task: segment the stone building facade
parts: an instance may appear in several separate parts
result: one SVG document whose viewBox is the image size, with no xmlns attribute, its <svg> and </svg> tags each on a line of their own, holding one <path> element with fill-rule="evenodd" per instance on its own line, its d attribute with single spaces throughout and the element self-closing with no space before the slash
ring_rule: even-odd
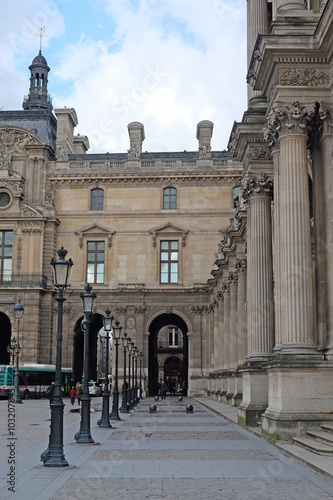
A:
<svg viewBox="0 0 333 500">
<path fill-rule="evenodd" d="M 241 122 L 234 122 L 227 151 L 211 151 L 212 123 L 204 120 L 197 125 L 198 152 L 143 153 L 144 127 L 139 121 L 128 124 L 129 148 L 126 153 L 88 154 L 89 138 L 73 134 L 78 121 L 75 109 L 55 109 L 56 121 L 47 91 L 48 65 L 41 54 L 32 62 L 30 93 L 21 111 L 0 113 L 0 211 L 2 251 L 10 252 L 10 277 L 3 257 L 1 263 L 0 305 L 2 330 L 1 343 L 2 363 L 6 360 L 5 348 L 16 328 L 12 312 L 16 298 L 21 298 L 26 310 L 23 323 L 22 362 L 55 362 L 56 301 L 49 262 L 62 244 L 75 262 L 65 304 L 63 365 L 71 366 L 78 378 L 82 372 L 81 292 L 88 281 L 97 295 L 90 347 L 90 374 L 96 370 L 96 341 L 107 306 L 143 353 L 144 390 L 153 395 L 161 377 L 185 385 L 189 395 L 205 394 L 238 407 L 239 424 L 261 425 L 262 433 L 268 440 L 291 439 L 332 420 L 333 372 L 332 353 L 333 337 L 333 199 L 332 195 L 333 105 L 332 94 L 333 0 L 248 0 L 248 105 Z"/>
<path fill-rule="evenodd" d="M 108 307 L 143 355 L 144 391 L 154 395 L 160 379 L 165 378 L 187 388 L 189 394 L 205 393 L 210 366 L 209 352 L 206 348 L 206 333 L 210 318 L 210 287 L 207 283 L 218 244 L 234 210 L 234 197 L 239 188 L 242 174 L 241 163 L 233 159 L 227 151 L 211 151 L 212 121 L 201 121 L 197 127 L 198 150 L 194 152 L 156 153 L 143 152 L 144 126 L 138 122 L 128 124 L 129 150 L 123 153 L 88 154 L 89 142 L 87 137 L 73 134 L 78 121 L 75 109 L 53 109 L 47 86 L 50 68 L 40 52 L 30 66 L 30 88 L 21 111 L 2 111 L 0 118 L 0 221 L 1 243 L 0 320 L 2 324 L 0 341 L 1 363 L 9 363 L 6 347 L 17 332 L 12 308 L 19 297 L 26 310 L 21 324 L 20 363 L 54 363 L 56 353 L 57 293 L 53 286 L 50 260 L 63 245 L 74 262 L 70 285 L 65 294 L 63 329 L 63 366 L 72 368 L 77 379 L 81 378 L 83 367 L 82 303 L 80 297 L 88 281 L 97 295 L 95 315 L 90 330 L 90 378 L 95 379 L 100 371 L 100 334 L 103 316 Z M 123 357 L 119 352 L 121 378 Z"/>
<path fill-rule="evenodd" d="M 220 256 L 212 273 L 211 285 L 214 289 L 214 327 L 210 333 L 213 344 L 214 368 L 211 373 L 210 396 L 238 405 L 238 423 L 255 425 L 260 421 L 262 434 L 269 440 L 291 439 L 332 421 L 332 384 L 333 268 L 332 245 L 333 230 L 332 165 L 333 127 L 332 74 L 333 1 L 328 1 L 248 0 L 248 107 L 241 122 L 234 124 L 228 149 L 243 165 L 240 205 L 230 226 L 225 232 Z"/>
</svg>

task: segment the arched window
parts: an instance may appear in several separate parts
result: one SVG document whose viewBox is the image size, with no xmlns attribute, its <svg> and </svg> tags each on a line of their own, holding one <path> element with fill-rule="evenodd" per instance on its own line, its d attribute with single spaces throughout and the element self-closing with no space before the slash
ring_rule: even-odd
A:
<svg viewBox="0 0 333 500">
<path fill-rule="evenodd" d="M 163 209 L 176 209 L 177 207 L 177 192 L 175 188 L 169 187 L 170 188 L 165 188 L 163 191 Z"/>
<path fill-rule="evenodd" d="M 91 210 L 103 210 L 104 191 L 101 189 L 93 189 L 91 192 Z"/>
</svg>

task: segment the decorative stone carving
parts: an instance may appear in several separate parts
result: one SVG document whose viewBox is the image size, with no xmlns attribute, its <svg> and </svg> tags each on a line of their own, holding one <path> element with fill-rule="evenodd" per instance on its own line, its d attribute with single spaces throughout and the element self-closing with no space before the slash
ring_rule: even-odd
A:
<svg viewBox="0 0 333 500">
<path fill-rule="evenodd" d="M 326 73 L 317 69 L 303 68 L 291 68 L 283 69 L 285 68 L 279 70 L 279 84 L 285 86 L 321 86 L 330 83 L 330 76 Z"/>
<path fill-rule="evenodd" d="M 18 272 L 21 268 L 22 258 L 22 238 L 20 235 L 17 239 L 17 252 L 16 265 Z"/>
<path fill-rule="evenodd" d="M 140 157 L 140 151 L 138 147 L 139 146 L 134 145 L 128 150 L 128 160 L 138 160 Z"/>
<path fill-rule="evenodd" d="M 250 161 L 270 161 L 272 160 L 272 156 L 268 148 L 266 147 L 250 147 L 248 152 L 247 155 L 247 159 Z"/>
<path fill-rule="evenodd" d="M 211 156 L 211 148 L 210 144 L 206 143 L 202 143 L 200 147 L 199 148 L 199 159 L 208 158 L 212 157 Z"/>
<path fill-rule="evenodd" d="M 146 307 L 135 307 L 134 309 L 134 313 L 137 314 L 144 314 L 146 311 Z"/>
<path fill-rule="evenodd" d="M 243 195 L 245 199 L 249 199 L 253 196 L 263 196 L 268 197 L 266 196 L 272 197 L 273 189 L 273 184 L 271 180 L 266 173 L 261 173 L 260 176 L 248 176 L 244 179 L 245 183 L 243 191 Z"/>
<path fill-rule="evenodd" d="M 56 160 L 59 161 L 68 161 L 68 154 L 69 152 L 67 147 L 65 146 L 59 146 L 57 147 L 56 156 Z"/>
<path fill-rule="evenodd" d="M 247 260 L 245 259 L 236 259 L 235 264 L 236 269 L 238 273 L 241 272 L 245 272 L 247 268 Z"/>
<path fill-rule="evenodd" d="M 50 182 L 46 182 L 45 187 L 45 197 L 46 201 L 53 203 L 54 201 L 54 190 L 53 190 Z"/>
<path fill-rule="evenodd" d="M 232 272 L 230 273 L 229 273 L 228 277 L 228 281 L 230 285 L 232 284 L 236 284 L 238 280 L 238 275 L 236 273 Z"/>
<path fill-rule="evenodd" d="M 41 211 L 33 207 L 27 205 L 23 203 L 21 203 L 20 208 L 21 216 L 24 217 L 40 217 L 43 215 Z"/>
<path fill-rule="evenodd" d="M 42 144 L 42 141 L 37 137 L 33 136 L 33 135 L 11 127 L 8 127 L 0 129 L 0 153 L 7 151 L 10 155 L 14 153 L 17 154 L 24 154 L 26 145 Z"/>
<path fill-rule="evenodd" d="M 12 175 L 13 172 L 11 166 L 11 162 L 12 156 L 10 150 L 6 147 L 1 151 L 0 152 L 0 168 L 8 170 L 9 175 Z"/>
<path fill-rule="evenodd" d="M 308 130 L 308 125 L 316 111 L 315 106 L 308 107 L 300 105 L 299 101 L 295 101 L 290 105 L 279 105 L 278 103 L 274 103 L 271 110 L 268 115 L 267 124 L 263 131 L 265 140 L 268 142 L 270 147 L 276 145 L 280 136 L 286 134 L 298 133 L 307 134 Z"/>
</svg>

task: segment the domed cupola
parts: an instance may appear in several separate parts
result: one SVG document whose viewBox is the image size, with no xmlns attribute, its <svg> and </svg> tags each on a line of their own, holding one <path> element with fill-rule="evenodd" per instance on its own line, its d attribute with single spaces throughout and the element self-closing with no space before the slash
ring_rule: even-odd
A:
<svg viewBox="0 0 333 500">
<path fill-rule="evenodd" d="M 31 73 L 30 80 L 30 87 L 28 96 L 24 96 L 23 109 L 29 110 L 32 109 L 47 109 L 52 110 L 52 101 L 48 93 L 47 85 L 48 81 L 48 74 L 50 70 L 46 60 L 42 54 L 41 49 L 38 55 L 33 59 L 32 64 L 28 67 Z"/>
</svg>

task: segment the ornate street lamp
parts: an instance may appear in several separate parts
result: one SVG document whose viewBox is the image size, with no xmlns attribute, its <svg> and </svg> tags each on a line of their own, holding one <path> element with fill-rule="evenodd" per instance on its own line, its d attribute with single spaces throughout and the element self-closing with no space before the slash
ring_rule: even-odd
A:
<svg viewBox="0 0 333 500">
<path fill-rule="evenodd" d="M 115 341 L 115 382 L 113 394 L 113 398 L 112 411 L 110 417 L 111 420 L 121 420 L 118 409 L 119 403 L 118 377 L 118 342 L 120 338 L 121 334 L 122 327 L 119 325 L 119 321 L 116 321 L 113 330 L 113 337 Z"/>
<path fill-rule="evenodd" d="M 127 394 L 128 384 L 126 380 L 126 355 L 128 343 L 127 333 L 125 332 L 124 331 L 124 335 L 122 338 L 123 349 L 124 357 L 124 373 L 123 377 L 122 394 L 122 405 L 120 409 L 120 412 L 124 413 L 128 413 L 129 411 L 127 405 Z"/>
<path fill-rule="evenodd" d="M 22 403 L 19 390 L 19 352 L 20 348 L 19 341 L 19 334 L 20 320 L 22 319 L 24 312 L 24 308 L 22 304 L 21 303 L 21 299 L 18 299 L 17 302 L 14 307 L 14 316 L 17 321 L 17 337 L 16 360 L 16 368 L 14 378 L 14 397 L 15 403 Z"/>
<path fill-rule="evenodd" d="M 11 342 L 7 347 L 7 352 L 10 356 L 12 359 L 11 363 L 14 367 L 15 362 L 15 358 L 17 349 L 17 343 L 16 338 L 13 338 Z"/>
<path fill-rule="evenodd" d="M 132 382 L 131 399 L 131 403 L 133 407 L 135 404 L 135 376 L 134 365 L 135 349 L 135 345 L 133 341 L 132 342 L 132 347 L 131 351 L 132 361 Z"/>
<path fill-rule="evenodd" d="M 77 443 L 95 443 L 91 435 L 90 424 L 90 397 L 88 388 L 89 368 L 89 329 L 91 322 L 90 318 L 93 311 L 93 306 L 96 295 L 95 293 L 91 293 L 92 288 L 88 283 L 85 288 L 85 293 L 81 293 L 80 296 L 82 300 L 83 306 L 84 319 L 82 323 L 84 334 L 84 374 L 82 387 L 81 410 L 81 415 L 80 430 L 76 433 L 74 437 Z"/>
<path fill-rule="evenodd" d="M 129 408 L 131 408 L 132 404 L 131 406 L 131 351 L 132 345 L 131 338 L 128 338 L 128 343 L 127 348 L 129 357 L 128 376 L 127 395 L 127 403 Z"/>
<path fill-rule="evenodd" d="M 105 380 L 103 394 L 103 400 L 102 413 L 101 418 L 96 423 L 101 427 L 112 427 L 109 418 L 109 383 L 108 374 L 109 370 L 108 366 L 109 356 L 109 335 L 112 330 L 112 322 L 114 318 L 111 314 L 111 312 L 108 308 L 105 313 L 106 315 L 103 319 L 103 324 L 104 330 L 106 334 L 106 343 L 105 364 L 104 368 L 105 376 Z"/>
<path fill-rule="evenodd" d="M 63 309 L 63 304 L 66 299 L 63 296 L 64 290 L 68 287 L 71 270 L 73 263 L 72 259 L 66 260 L 67 251 L 63 246 L 57 252 L 59 257 L 58 261 L 52 258 L 50 263 L 53 268 L 54 285 L 59 291 L 59 297 L 55 299 L 58 303 L 58 319 L 57 334 L 56 357 L 56 368 L 55 377 L 54 400 L 50 403 L 51 413 L 51 420 L 49 442 L 48 448 L 41 454 L 41 459 L 46 467 L 59 467 L 68 466 L 68 463 L 64 456 L 63 437 L 63 420 L 64 404 L 62 400 L 61 386 L 62 382 L 61 372 L 62 356 L 62 331 Z"/>
<path fill-rule="evenodd" d="M 140 397 L 140 399 L 143 399 L 142 394 L 142 368 L 143 354 L 144 353 L 140 352 L 139 357 L 140 366 L 139 379 Z"/>
<path fill-rule="evenodd" d="M 138 389 L 137 372 L 137 367 L 138 355 L 139 351 L 137 347 L 136 347 L 134 352 L 135 368 L 135 391 L 134 396 L 135 404 L 137 404 L 139 400 L 138 393 Z"/>
</svg>

